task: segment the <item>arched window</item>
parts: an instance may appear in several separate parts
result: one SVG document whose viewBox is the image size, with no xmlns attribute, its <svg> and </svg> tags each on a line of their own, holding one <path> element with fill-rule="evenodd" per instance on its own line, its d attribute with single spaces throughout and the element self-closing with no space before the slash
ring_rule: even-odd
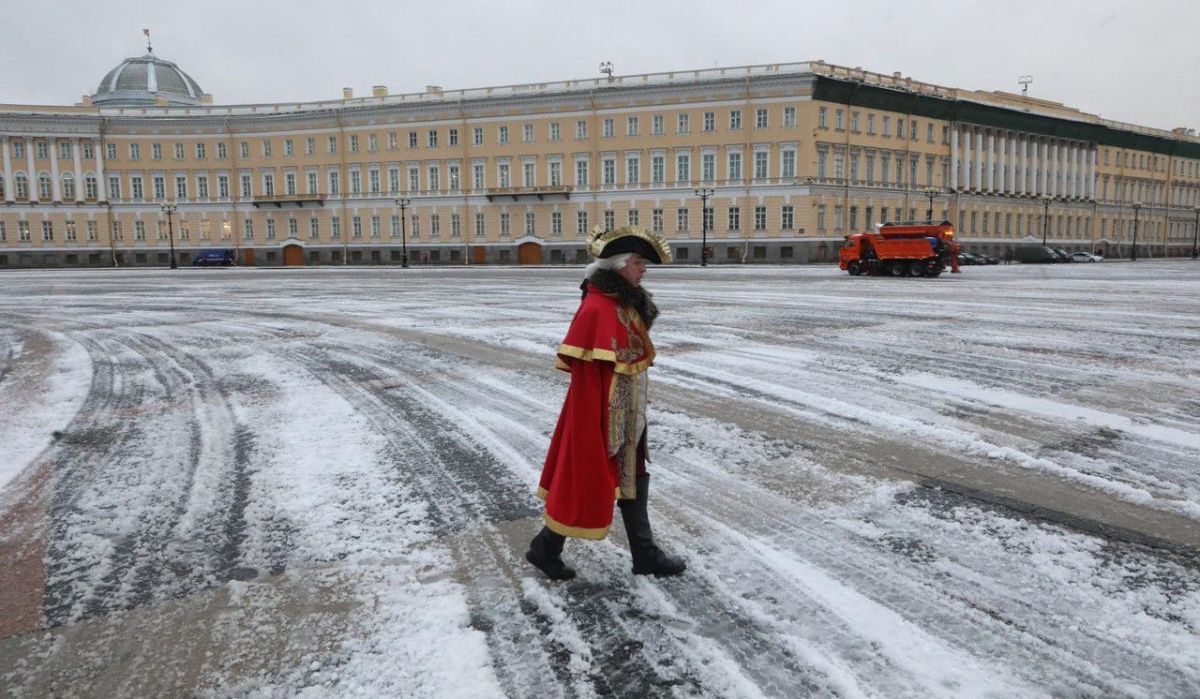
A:
<svg viewBox="0 0 1200 699">
<path fill-rule="evenodd" d="M 70 201 L 75 199 L 75 183 L 73 173 L 69 172 L 64 172 L 61 176 L 62 197 L 64 201 Z"/>
<path fill-rule="evenodd" d="M 19 172 L 14 175 L 15 198 L 19 200 L 27 200 L 29 193 L 28 180 L 26 174 L 23 172 Z"/>
<path fill-rule="evenodd" d="M 52 196 L 51 178 L 48 173 L 42 172 L 38 177 L 38 187 L 39 199 L 44 200 L 50 200 Z"/>
<path fill-rule="evenodd" d="M 98 178 L 92 173 L 87 173 L 85 176 L 85 198 L 89 200 L 95 200 L 98 196 Z"/>
</svg>

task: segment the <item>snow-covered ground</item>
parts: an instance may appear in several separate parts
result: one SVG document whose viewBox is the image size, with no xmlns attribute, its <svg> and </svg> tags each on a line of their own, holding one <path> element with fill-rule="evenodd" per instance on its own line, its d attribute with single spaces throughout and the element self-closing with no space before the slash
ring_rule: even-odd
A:
<svg viewBox="0 0 1200 699">
<path fill-rule="evenodd" d="M 0 613 L 0 694 L 483 696 L 1197 696 L 1200 683 L 1200 263 L 1147 262 L 973 268 L 937 279 L 852 278 L 829 267 L 652 268 L 646 280 L 663 312 L 653 334 L 660 358 L 651 378 L 651 511 L 658 540 L 690 563 L 686 576 L 667 580 L 634 578 L 620 532 L 601 543 L 569 542 L 565 556 L 581 574 L 569 584 L 552 584 L 523 563 L 524 548 L 539 526 L 534 488 L 566 385 L 551 359 L 578 301 L 578 268 L 349 269 L 8 272 L 0 275 Z"/>
</svg>

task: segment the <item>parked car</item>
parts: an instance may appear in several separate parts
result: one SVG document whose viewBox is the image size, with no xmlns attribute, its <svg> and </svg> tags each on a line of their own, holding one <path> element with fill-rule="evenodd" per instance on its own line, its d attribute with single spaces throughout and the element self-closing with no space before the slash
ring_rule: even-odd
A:
<svg viewBox="0 0 1200 699">
<path fill-rule="evenodd" d="M 193 260 L 193 266 L 229 266 L 235 264 L 236 261 L 234 249 L 207 249 L 199 252 Z"/>
<path fill-rule="evenodd" d="M 1082 251 L 1079 251 L 1071 254 L 1071 257 L 1074 262 L 1102 262 L 1104 258 L 1095 254 Z"/>
<path fill-rule="evenodd" d="M 1015 259 L 1020 262 L 1025 263 L 1049 263 L 1058 261 L 1058 255 L 1053 252 L 1051 248 L 1040 245 L 1019 245 L 1015 251 Z"/>
<path fill-rule="evenodd" d="M 1059 257 L 1059 262 L 1073 262 L 1073 260 L 1070 253 L 1067 253 L 1064 249 L 1060 248 L 1051 248 Z"/>
<path fill-rule="evenodd" d="M 998 258 L 982 253 L 972 253 L 977 259 L 977 264 L 992 265 L 999 264 L 1000 260 Z"/>
<path fill-rule="evenodd" d="M 960 266 L 977 265 L 982 264 L 977 256 L 971 253 L 964 252 L 959 254 L 958 262 Z"/>
</svg>

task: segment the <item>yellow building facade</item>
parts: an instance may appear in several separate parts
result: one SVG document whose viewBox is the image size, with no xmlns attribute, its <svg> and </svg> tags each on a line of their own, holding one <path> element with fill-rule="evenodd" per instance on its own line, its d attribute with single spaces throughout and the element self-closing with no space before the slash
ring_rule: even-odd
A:
<svg viewBox="0 0 1200 699">
<path fill-rule="evenodd" d="M 1200 213 L 1200 141 L 1189 130 L 1163 131 L 1108 121 L 1059 104 L 1012 94 L 966 91 L 817 62 L 710 69 L 473 89 L 392 95 L 377 85 L 370 96 L 309 103 L 220 106 L 175 65 L 149 54 L 118 65 L 82 104 L 69 107 L 0 105 L 0 267 L 164 265 L 173 245 L 182 265 L 206 248 L 233 248 L 241 264 L 399 264 L 405 255 L 415 264 L 559 263 L 585 260 L 585 237 L 593 228 L 635 224 L 662 232 L 680 263 L 698 263 L 705 238 L 714 263 L 834 260 L 843 235 L 886 221 L 946 219 L 956 224 L 965 247 L 995 254 L 1043 237 L 1052 245 L 1128 256 L 1137 229 L 1139 256 L 1190 255 Z"/>
</svg>

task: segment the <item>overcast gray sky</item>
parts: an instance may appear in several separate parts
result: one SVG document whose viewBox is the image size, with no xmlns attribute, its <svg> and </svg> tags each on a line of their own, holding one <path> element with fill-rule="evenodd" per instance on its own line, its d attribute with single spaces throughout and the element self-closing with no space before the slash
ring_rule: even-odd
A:
<svg viewBox="0 0 1200 699">
<path fill-rule="evenodd" d="M 1019 91 L 1018 75 L 1034 75 L 1029 94 L 1061 102 L 1109 118 L 1162 128 L 1199 127 L 1200 0 L 959 0 L 834 0 L 825 4 L 800 0 L 687 0 L 583 2 L 540 0 L 409 2 L 239 0 L 135 1 L 1 0 L 0 102 L 23 104 L 74 104 L 123 58 L 144 53 L 142 27 L 150 27 L 156 54 L 177 63 L 221 104 L 334 99 L 345 85 L 364 96 L 373 84 L 386 84 L 392 92 L 415 92 L 432 83 L 451 89 L 597 76 L 600 61 L 611 60 L 618 74 L 822 59 L 885 73 L 900 71 L 916 79 L 961 88 Z"/>
</svg>

